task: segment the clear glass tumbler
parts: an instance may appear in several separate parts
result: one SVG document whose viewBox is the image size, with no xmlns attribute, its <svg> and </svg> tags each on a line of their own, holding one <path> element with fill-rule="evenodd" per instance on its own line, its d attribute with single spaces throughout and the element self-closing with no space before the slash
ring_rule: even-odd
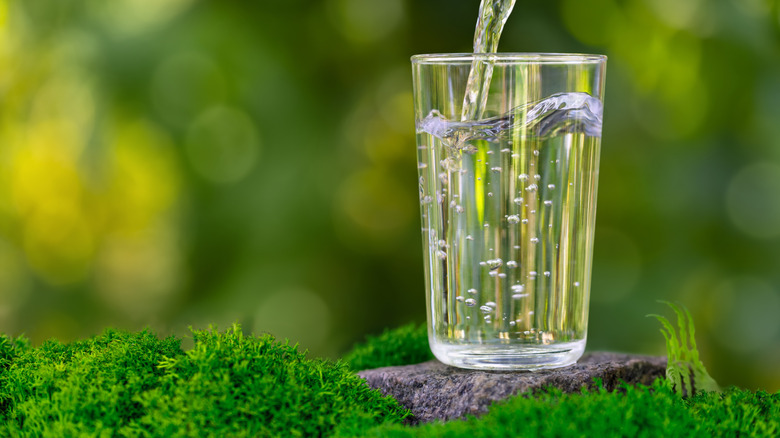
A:
<svg viewBox="0 0 780 438">
<path fill-rule="evenodd" d="M 412 56 L 415 112 L 429 339 L 434 355 L 445 364 L 472 369 L 512 370 L 552 368 L 573 364 L 583 353 L 586 341 L 606 60 L 602 55 L 508 53 L 504 54 L 437 54 Z M 472 92 L 463 109 L 468 86 Z"/>
</svg>

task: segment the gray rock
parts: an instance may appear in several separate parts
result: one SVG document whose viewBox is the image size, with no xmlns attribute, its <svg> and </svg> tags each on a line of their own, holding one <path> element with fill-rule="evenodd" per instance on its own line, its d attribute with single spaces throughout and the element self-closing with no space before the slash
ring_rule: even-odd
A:
<svg viewBox="0 0 780 438">
<path fill-rule="evenodd" d="M 579 392 L 583 386 L 594 387 L 593 378 L 600 378 L 605 389 L 612 391 L 622 383 L 650 385 L 656 378 L 665 376 L 666 357 L 657 357 L 598 352 L 584 355 L 577 364 L 564 368 L 548 370 L 516 372 L 478 371 L 455 368 L 434 360 L 415 365 L 390 367 L 362 371 L 358 373 L 371 387 L 380 389 L 385 395 L 391 395 L 415 415 L 408 422 L 412 424 L 429 422 L 437 419 L 450 420 L 471 414 L 478 415 L 484 413 L 492 403 L 518 393 L 533 391 L 552 386 L 566 392 Z"/>
</svg>

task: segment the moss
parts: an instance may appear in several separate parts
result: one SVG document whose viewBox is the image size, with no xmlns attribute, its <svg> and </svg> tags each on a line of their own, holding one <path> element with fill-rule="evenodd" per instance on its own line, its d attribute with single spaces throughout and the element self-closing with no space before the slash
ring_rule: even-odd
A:
<svg viewBox="0 0 780 438">
<path fill-rule="evenodd" d="M 408 413 L 394 401 L 369 388 L 342 363 L 307 358 L 295 346 L 277 342 L 269 335 L 245 337 L 237 326 L 223 333 L 213 330 L 193 331 L 195 344 L 192 350 L 182 352 L 178 338 L 159 339 L 149 331 L 134 334 L 112 330 L 94 338 L 69 344 L 50 341 L 31 349 L 25 342 L 2 338 L 0 356 L 3 366 L 0 376 L 0 399 L 2 403 L 0 436 L 211 436 L 327 436 L 338 425 L 355 430 L 402 419 Z"/>
<path fill-rule="evenodd" d="M 772 395 L 733 388 L 722 394 L 701 392 L 691 399 L 684 399 L 676 395 L 673 389 L 661 380 L 650 386 L 624 386 L 622 391 L 606 392 L 603 388 L 578 394 L 564 394 L 553 388 L 531 396 L 521 395 L 493 405 L 488 413 L 481 417 L 443 423 L 433 423 L 415 427 L 396 425 L 383 425 L 353 436 L 378 437 L 424 437 L 475 438 L 486 437 L 621 437 L 703 437 L 720 436 L 775 437 L 780 433 L 780 394 Z"/>
<path fill-rule="evenodd" d="M 365 342 L 357 345 L 344 357 L 344 361 L 354 370 L 360 370 L 377 368 L 389 366 L 396 366 L 420 363 L 433 358 L 428 342 L 427 328 L 425 324 L 419 325 L 413 323 L 392 330 L 388 329 L 378 336 L 368 336 Z"/>
<path fill-rule="evenodd" d="M 392 400 L 367 387 L 344 363 L 308 358 L 294 346 L 277 341 L 269 335 L 245 337 L 237 326 L 222 333 L 215 330 L 193 331 L 194 348 L 182 352 L 179 338 L 160 339 L 148 330 L 134 334 L 111 329 L 93 338 L 68 344 L 51 341 L 33 349 L 26 340 L 0 336 L 0 436 L 87 436 L 96 437 L 229 436 L 446 437 L 585 436 L 780 436 L 780 395 L 731 388 L 722 393 L 701 391 L 688 398 L 679 397 L 671 386 L 660 380 L 651 386 L 626 387 L 613 393 L 600 388 L 578 394 L 564 394 L 554 389 L 516 396 L 492 406 L 483 417 L 412 427 L 400 424 L 408 413 Z M 430 358 L 424 327 L 409 325 L 369 339 L 348 355 L 350 367 L 361 368 L 417 362 Z"/>
</svg>

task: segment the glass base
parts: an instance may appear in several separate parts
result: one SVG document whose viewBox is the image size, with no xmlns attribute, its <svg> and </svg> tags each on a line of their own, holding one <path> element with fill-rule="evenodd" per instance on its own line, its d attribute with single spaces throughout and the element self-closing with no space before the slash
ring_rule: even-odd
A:
<svg viewBox="0 0 780 438">
<path fill-rule="evenodd" d="M 460 368 L 479 370 L 514 371 L 527 370 L 537 370 L 559 368 L 575 364 L 578 359 L 583 355 L 586 342 L 585 340 L 547 345 L 531 345 L 481 344 L 471 345 L 434 343 L 431 339 L 431 349 L 436 358 L 443 363 Z"/>
</svg>

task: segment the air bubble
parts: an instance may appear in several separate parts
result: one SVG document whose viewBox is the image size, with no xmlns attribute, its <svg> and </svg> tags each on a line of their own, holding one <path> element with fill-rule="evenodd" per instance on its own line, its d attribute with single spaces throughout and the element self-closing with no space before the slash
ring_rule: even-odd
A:
<svg viewBox="0 0 780 438">
<path fill-rule="evenodd" d="M 439 250 L 438 252 L 437 250 L 437 257 L 442 260 L 445 260 L 447 257 L 447 255 L 445 251 L 443 251 Z"/>
<path fill-rule="evenodd" d="M 510 321 L 509 323 L 509 327 L 510 326 L 514 327 L 516 324 L 516 322 L 514 321 Z"/>
<path fill-rule="evenodd" d="M 457 160 L 457 159 L 450 157 L 440 160 L 440 164 L 443 169 L 452 171 L 453 170 L 457 170 L 459 167 Z"/>
<path fill-rule="evenodd" d="M 541 179 L 541 175 L 539 174 L 535 174 L 534 177 L 535 180 L 538 181 Z"/>
<path fill-rule="evenodd" d="M 522 224 L 528 224 L 529 220 L 526 218 L 524 218 L 521 220 Z"/>
<path fill-rule="evenodd" d="M 538 186 L 535 184 L 530 184 L 524 189 L 529 192 L 533 192 L 537 190 Z"/>
<path fill-rule="evenodd" d="M 497 259 L 492 259 L 485 262 L 489 269 L 493 270 L 497 269 L 502 266 L 503 262 L 504 261 L 500 258 L 495 258 Z"/>
<path fill-rule="evenodd" d="M 417 167 L 419 169 L 424 169 L 428 167 L 427 163 L 419 163 Z"/>
<path fill-rule="evenodd" d="M 529 310 L 528 315 L 534 315 L 535 312 L 534 311 L 530 311 Z"/>
<path fill-rule="evenodd" d="M 470 288 L 472 289 L 468 289 L 467 292 L 468 293 L 473 295 L 478 293 L 478 290 L 474 288 Z"/>
<path fill-rule="evenodd" d="M 524 181 L 528 179 L 528 175 L 524 173 L 525 174 L 520 174 L 518 177 L 520 181 Z"/>
<path fill-rule="evenodd" d="M 465 238 L 466 240 L 473 241 L 474 239 L 471 235 L 467 235 Z"/>
<path fill-rule="evenodd" d="M 488 192 L 487 195 L 489 197 L 493 197 L 493 193 L 492 192 Z"/>
<path fill-rule="evenodd" d="M 507 153 L 511 152 L 511 149 L 509 148 L 505 148 L 500 151 L 503 153 Z"/>
<path fill-rule="evenodd" d="M 439 240 L 437 243 L 440 248 L 446 248 L 447 246 L 447 244 L 445 240 Z"/>
<path fill-rule="evenodd" d="M 511 224 L 517 224 L 520 220 L 520 219 L 518 215 L 511 215 L 507 217 L 507 221 Z"/>
<path fill-rule="evenodd" d="M 548 207 L 553 205 L 553 201 L 551 200 L 545 200 L 544 203 L 545 206 L 549 206 Z"/>
<path fill-rule="evenodd" d="M 485 305 L 490 307 L 494 309 L 497 307 L 496 303 L 491 301 L 489 301 L 485 303 Z"/>
<path fill-rule="evenodd" d="M 524 292 L 525 288 L 525 286 L 521 284 L 517 284 L 512 286 L 511 287 L 512 292 L 516 293 L 520 293 Z"/>
<path fill-rule="evenodd" d="M 536 277 L 537 275 L 537 271 L 529 271 L 529 276 L 532 277 Z"/>
<path fill-rule="evenodd" d="M 580 285 L 580 283 L 579 282 L 575 282 L 572 284 L 576 287 L 579 287 Z"/>
<path fill-rule="evenodd" d="M 463 296 L 458 295 L 457 297 L 456 295 L 456 301 L 460 302 L 464 302 L 464 300 L 465 300 Z"/>
<path fill-rule="evenodd" d="M 501 167 L 493 167 L 492 166 L 491 171 L 495 173 L 499 173 L 503 170 L 502 169 Z"/>
<path fill-rule="evenodd" d="M 424 204 L 428 204 L 432 202 L 432 197 L 430 196 L 424 196 L 421 203 Z"/>
<path fill-rule="evenodd" d="M 491 277 L 496 277 L 498 275 L 498 271 L 491 271 L 487 274 Z"/>
<path fill-rule="evenodd" d="M 512 299 L 520 299 L 525 298 L 529 296 L 529 294 L 525 293 L 516 293 L 518 294 L 513 294 L 511 295 Z"/>
<path fill-rule="evenodd" d="M 477 301 L 473 298 L 468 298 L 464 300 L 464 302 L 468 307 L 472 307 L 476 305 L 477 303 Z"/>
<path fill-rule="evenodd" d="M 481 311 L 484 313 L 489 313 L 493 311 L 494 310 L 490 307 L 486 305 L 484 305 L 480 307 L 480 311 Z"/>
<path fill-rule="evenodd" d="M 529 211 L 530 214 L 534 214 L 537 212 L 535 211 L 537 210 L 533 209 Z"/>
<path fill-rule="evenodd" d="M 539 156 L 539 150 L 534 150 L 533 153 L 534 156 Z"/>
<path fill-rule="evenodd" d="M 551 272 L 549 271 L 544 271 L 543 274 L 544 276 L 549 277 L 551 276 Z"/>
<path fill-rule="evenodd" d="M 499 272 L 498 277 L 504 279 L 502 278 L 506 278 L 506 274 L 504 273 L 500 273 Z"/>
<path fill-rule="evenodd" d="M 548 189 L 553 190 L 555 189 L 555 184 L 548 184 Z"/>
<path fill-rule="evenodd" d="M 456 205 L 455 207 L 455 211 L 458 213 L 462 213 L 466 210 L 460 205 Z"/>
<path fill-rule="evenodd" d="M 518 265 L 516 261 L 512 260 L 508 261 L 507 260 L 506 266 L 509 268 L 516 268 Z"/>
<path fill-rule="evenodd" d="M 490 150 L 485 153 L 488 155 L 493 155 L 494 153 L 495 152 Z"/>
<path fill-rule="evenodd" d="M 438 175 L 438 176 L 442 184 L 447 185 L 448 185 L 449 181 L 448 174 L 443 172 Z"/>
<path fill-rule="evenodd" d="M 518 197 L 513 200 L 513 202 L 517 205 L 521 205 L 524 201 L 525 200 L 521 197 Z"/>
<path fill-rule="evenodd" d="M 530 238 L 530 242 L 535 244 L 539 243 L 539 239 L 535 237 L 531 237 L 533 238 Z"/>
</svg>

